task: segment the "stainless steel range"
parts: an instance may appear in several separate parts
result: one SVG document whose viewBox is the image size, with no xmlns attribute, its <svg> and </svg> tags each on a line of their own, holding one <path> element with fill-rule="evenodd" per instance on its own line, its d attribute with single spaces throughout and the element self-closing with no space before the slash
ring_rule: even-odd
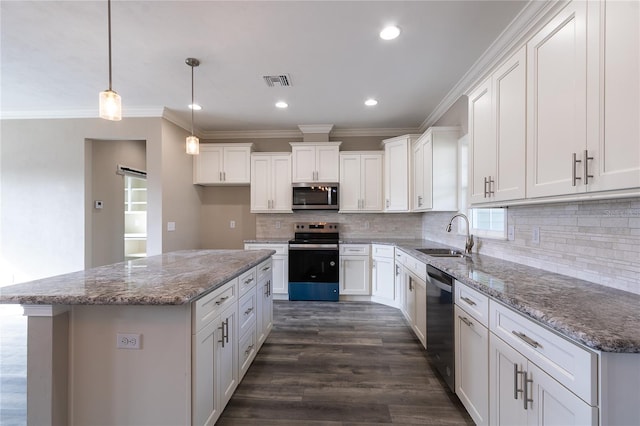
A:
<svg viewBox="0 0 640 426">
<path fill-rule="evenodd" d="M 294 224 L 294 239 L 289 241 L 289 300 L 309 300 L 338 301 L 339 295 L 339 240 L 338 223 L 316 222 Z"/>
</svg>

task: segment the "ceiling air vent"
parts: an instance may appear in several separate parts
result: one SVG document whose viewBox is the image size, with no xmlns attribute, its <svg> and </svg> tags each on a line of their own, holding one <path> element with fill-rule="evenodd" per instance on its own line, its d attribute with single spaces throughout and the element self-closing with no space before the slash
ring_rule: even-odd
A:
<svg viewBox="0 0 640 426">
<path fill-rule="evenodd" d="M 267 86 L 272 87 L 280 86 L 281 87 L 287 87 L 291 86 L 291 77 L 287 74 L 280 75 L 272 75 L 262 76 Z"/>
</svg>

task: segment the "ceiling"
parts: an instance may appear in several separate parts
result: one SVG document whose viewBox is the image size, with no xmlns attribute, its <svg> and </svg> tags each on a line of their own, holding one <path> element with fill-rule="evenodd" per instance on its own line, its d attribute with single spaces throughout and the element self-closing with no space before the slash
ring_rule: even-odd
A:
<svg viewBox="0 0 640 426">
<path fill-rule="evenodd" d="M 204 109 L 194 113 L 198 132 L 297 130 L 298 124 L 333 124 L 335 129 L 418 129 L 477 60 L 527 3 L 520 1 L 227 1 L 112 1 L 113 89 L 122 96 L 123 117 L 172 115 L 178 123 L 190 123 L 191 72 L 184 59 L 195 56 L 202 63 L 195 71 L 195 99 Z M 107 1 L 0 1 L 1 37 L 0 111 L 2 118 L 71 117 L 97 117 L 98 93 L 108 88 Z M 397 24 L 403 31 L 398 39 L 383 42 L 377 35 L 386 24 Z M 268 87 L 261 76 L 289 74 L 292 87 Z M 363 102 L 370 96 L 380 101 L 376 107 L 366 107 Z M 287 109 L 277 109 L 273 104 L 282 99 L 290 105 Z"/>
</svg>

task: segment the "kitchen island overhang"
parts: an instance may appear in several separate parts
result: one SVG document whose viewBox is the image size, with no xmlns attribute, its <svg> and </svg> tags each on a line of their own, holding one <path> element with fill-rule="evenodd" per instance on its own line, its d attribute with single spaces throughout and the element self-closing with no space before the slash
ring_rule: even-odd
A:
<svg viewBox="0 0 640 426">
<path fill-rule="evenodd" d="M 270 250 L 251 251 L 235 250 L 185 250 L 86 270 L 7 287 L 0 289 L 0 303 L 22 304 L 28 317 L 28 388 L 27 392 L 28 424 L 82 424 L 99 421 L 115 424 L 190 424 L 192 420 L 192 356 L 195 324 L 193 303 L 210 296 L 235 280 L 234 291 L 238 289 L 237 278 L 270 258 L 274 252 Z M 140 350 L 117 349 L 116 336 L 120 333 L 140 334 Z"/>
</svg>

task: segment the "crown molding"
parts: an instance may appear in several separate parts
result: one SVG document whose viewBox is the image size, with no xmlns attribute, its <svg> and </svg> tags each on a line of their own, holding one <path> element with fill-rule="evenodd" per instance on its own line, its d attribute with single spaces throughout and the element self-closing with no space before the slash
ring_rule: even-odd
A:
<svg viewBox="0 0 640 426">
<path fill-rule="evenodd" d="M 423 132 L 441 118 L 462 95 L 466 95 L 480 80 L 488 75 L 490 70 L 507 57 L 517 45 L 521 43 L 522 39 L 534 26 L 538 24 L 541 17 L 551 10 L 567 3 L 565 0 L 554 0 L 548 1 L 530 0 L 522 10 L 455 85 L 422 123 L 418 129 Z"/>
<path fill-rule="evenodd" d="M 303 133 L 298 130 L 273 130 L 219 131 L 202 131 L 199 136 L 205 140 L 253 139 L 299 139 L 303 137 Z M 389 137 L 419 132 L 417 128 L 360 128 L 358 129 L 339 129 L 333 130 L 330 134 L 332 138 L 355 137 Z"/>
<path fill-rule="evenodd" d="M 315 125 L 298 125 L 298 127 L 303 134 L 329 134 L 332 130 L 334 126 L 333 124 L 319 124 Z"/>
<path fill-rule="evenodd" d="M 356 128 L 352 129 L 340 129 L 336 130 L 331 133 L 331 137 L 368 137 L 372 136 L 393 137 L 406 134 L 417 133 L 419 129 L 417 128 Z"/>
<path fill-rule="evenodd" d="M 0 119 L 67 119 L 90 118 L 99 118 L 99 110 L 96 108 L 91 108 L 87 109 L 49 110 L 26 110 L 22 111 L 18 110 L 0 112 Z M 158 117 L 162 117 L 163 113 L 163 108 L 148 107 L 143 108 L 123 108 L 123 118 Z"/>
</svg>

